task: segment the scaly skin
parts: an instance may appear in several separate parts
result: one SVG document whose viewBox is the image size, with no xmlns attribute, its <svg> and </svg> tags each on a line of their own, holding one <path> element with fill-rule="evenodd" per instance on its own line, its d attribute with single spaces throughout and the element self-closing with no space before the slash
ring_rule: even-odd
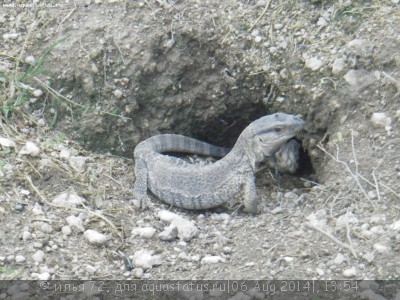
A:
<svg viewBox="0 0 400 300">
<path fill-rule="evenodd" d="M 136 180 L 134 187 L 134 198 L 140 201 L 143 208 L 147 203 L 147 188 L 160 199 L 172 205 L 188 209 L 205 209 L 215 207 L 243 192 L 244 204 L 246 210 L 254 215 L 257 211 L 258 200 L 254 175 L 258 163 L 266 159 L 270 159 L 285 143 L 303 129 L 304 121 L 293 115 L 282 113 L 276 113 L 256 120 L 246 127 L 231 150 L 215 146 L 179 135 L 170 134 L 154 136 L 138 144 L 134 150 Z M 199 166 L 187 163 L 181 159 L 161 154 L 165 152 L 180 152 L 225 157 L 212 164 Z"/>
</svg>

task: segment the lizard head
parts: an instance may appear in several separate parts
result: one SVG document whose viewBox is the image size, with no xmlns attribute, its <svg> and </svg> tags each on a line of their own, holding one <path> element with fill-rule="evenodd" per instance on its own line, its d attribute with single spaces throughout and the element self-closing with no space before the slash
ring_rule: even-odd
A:
<svg viewBox="0 0 400 300">
<path fill-rule="evenodd" d="M 296 116 L 284 113 L 277 113 L 262 117 L 252 122 L 243 132 L 243 138 L 245 141 L 245 150 L 252 162 L 252 165 L 263 160 L 266 156 L 270 156 L 280 149 L 283 144 L 294 136 L 304 128 L 304 121 L 300 118 Z"/>
</svg>

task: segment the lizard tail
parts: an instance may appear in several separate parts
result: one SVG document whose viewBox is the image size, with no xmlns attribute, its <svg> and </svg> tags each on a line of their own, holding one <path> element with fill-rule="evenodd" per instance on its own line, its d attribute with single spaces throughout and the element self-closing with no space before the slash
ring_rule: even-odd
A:
<svg viewBox="0 0 400 300">
<path fill-rule="evenodd" d="M 152 151 L 160 153 L 168 152 L 172 152 L 189 153 L 203 155 L 218 157 L 222 157 L 226 155 L 232 149 L 221 147 L 215 146 L 198 140 L 181 135 L 173 134 L 161 134 L 149 138 L 143 141 L 136 146 L 135 153 L 143 150 Z"/>
</svg>

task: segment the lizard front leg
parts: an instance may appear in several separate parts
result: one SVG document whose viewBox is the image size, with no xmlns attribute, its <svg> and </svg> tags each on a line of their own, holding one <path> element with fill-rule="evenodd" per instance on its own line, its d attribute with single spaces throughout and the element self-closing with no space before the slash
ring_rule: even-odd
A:
<svg viewBox="0 0 400 300">
<path fill-rule="evenodd" d="M 258 201 L 257 190 L 256 192 L 255 178 L 254 174 L 251 172 L 249 172 L 245 174 L 244 181 L 244 202 L 245 210 L 250 213 L 254 215 L 257 213 Z"/>
<path fill-rule="evenodd" d="M 146 208 L 147 200 L 148 200 L 147 193 L 147 188 L 148 172 L 146 163 L 144 159 L 140 158 L 136 158 L 135 161 L 135 177 L 136 177 L 134 186 L 133 191 L 133 195 L 134 199 L 139 201 L 141 209 L 145 209 Z"/>
</svg>

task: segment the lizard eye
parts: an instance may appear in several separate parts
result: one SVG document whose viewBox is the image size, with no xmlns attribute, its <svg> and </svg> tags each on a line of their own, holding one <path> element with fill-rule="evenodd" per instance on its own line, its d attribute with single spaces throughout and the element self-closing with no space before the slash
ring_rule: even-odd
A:
<svg viewBox="0 0 400 300">
<path fill-rule="evenodd" d="M 275 132 L 279 132 L 283 129 L 279 127 L 278 127 L 276 129 L 275 127 Z"/>
</svg>

